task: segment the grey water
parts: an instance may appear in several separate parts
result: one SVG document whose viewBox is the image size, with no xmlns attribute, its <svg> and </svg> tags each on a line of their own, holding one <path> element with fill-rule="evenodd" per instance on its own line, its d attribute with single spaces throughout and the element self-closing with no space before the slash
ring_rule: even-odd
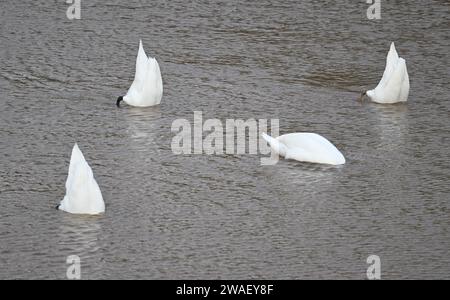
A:
<svg viewBox="0 0 450 300">
<path fill-rule="evenodd" d="M 80 256 L 82 279 L 366 279 L 368 255 L 380 256 L 382 279 L 450 279 L 450 192 L 449 1 L 381 1 L 381 20 L 368 20 L 366 1 L 194 1 L 81 1 L 81 19 L 68 20 L 66 1 L 0 1 L 0 279 L 66 279 L 68 255 Z M 295 132 L 317 132 L 332 141 L 348 159 L 344 166 L 332 167 L 283 160 L 273 166 L 261 166 L 261 155 L 174 155 L 171 149 L 172 121 L 182 118 L 193 120 L 193 111 L 203 111 L 203 119 L 280 119 L 280 134 Z M 64 196 L 71 149 L 76 141 L 92 168 L 106 203 L 106 214 L 99 216 L 76 216 L 53 209 Z M 148 108 L 115 107 L 117 97 L 125 94 L 132 81 L 139 38 L 148 54 L 157 58 L 163 75 L 164 95 L 160 106 Z M 393 40 L 399 53 L 406 60 L 412 85 L 407 104 L 383 105 L 356 101 L 361 91 L 375 87 L 384 71 L 386 55 Z"/>
</svg>

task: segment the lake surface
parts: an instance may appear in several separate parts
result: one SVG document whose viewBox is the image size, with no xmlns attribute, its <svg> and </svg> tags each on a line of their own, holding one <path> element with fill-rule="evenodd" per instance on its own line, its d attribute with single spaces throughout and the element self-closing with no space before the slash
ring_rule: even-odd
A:
<svg viewBox="0 0 450 300">
<path fill-rule="evenodd" d="M 65 1 L 1 1 L 0 12 L 0 279 L 15 278 L 38 279 L 65 279 L 68 255 L 80 256 L 82 279 L 365 279 L 369 254 L 380 256 L 382 279 L 450 279 L 450 186 L 450 96 L 449 1 L 382 1 L 381 20 L 367 20 L 365 1 L 279 1 L 199 1 L 192 5 L 181 1 L 81 1 L 81 20 L 68 20 Z M 193 111 L 203 111 L 203 119 L 280 119 L 280 134 L 295 132 L 317 132 L 337 145 L 348 161 L 344 166 L 330 167 L 284 160 L 273 166 L 260 166 L 260 155 L 174 155 L 171 150 L 171 123 L 178 118 L 193 119 Z M 71 215 L 54 209 L 64 195 L 71 149 L 77 141 L 94 172 L 107 206 L 105 215 L 93 217 Z M 164 95 L 160 107 L 148 108 L 115 107 L 117 97 L 125 94 L 133 79 L 138 44 L 140 37 L 148 54 L 158 59 L 164 80 Z M 390 42 L 395 41 L 399 55 L 406 59 L 411 83 L 409 103 L 386 106 L 356 101 L 361 91 L 375 87 L 382 75 Z"/>
</svg>

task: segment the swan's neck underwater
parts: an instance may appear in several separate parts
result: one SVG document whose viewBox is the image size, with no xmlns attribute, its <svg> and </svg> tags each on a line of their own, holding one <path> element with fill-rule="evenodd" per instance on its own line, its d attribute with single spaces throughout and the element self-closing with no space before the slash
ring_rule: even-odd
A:
<svg viewBox="0 0 450 300">
<path fill-rule="evenodd" d="M 121 96 L 119 97 L 118 98 L 116 104 L 117 107 L 120 107 L 120 102 L 123 101 L 123 97 Z"/>
</svg>

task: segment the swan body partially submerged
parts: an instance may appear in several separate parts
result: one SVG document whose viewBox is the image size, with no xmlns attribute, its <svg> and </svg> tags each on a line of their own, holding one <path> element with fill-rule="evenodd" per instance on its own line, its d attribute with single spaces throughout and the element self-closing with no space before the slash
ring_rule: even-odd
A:
<svg viewBox="0 0 450 300">
<path fill-rule="evenodd" d="M 274 138 L 264 133 L 261 135 L 268 143 L 273 151 L 286 159 L 291 159 L 303 162 L 317 163 L 322 164 L 338 165 L 345 164 L 345 159 L 341 152 L 329 141 L 325 138 L 315 133 L 293 133 L 282 135 L 276 138 Z"/>
</svg>

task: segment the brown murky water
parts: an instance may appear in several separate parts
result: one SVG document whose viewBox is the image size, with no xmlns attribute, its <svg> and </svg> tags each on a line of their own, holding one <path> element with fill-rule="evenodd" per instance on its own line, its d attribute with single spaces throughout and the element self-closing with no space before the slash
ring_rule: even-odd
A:
<svg viewBox="0 0 450 300">
<path fill-rule="evenodd" d="M 450 174 L 449 27 L 449 1 L 408 1 L 382 2 L 382 20 L 367 20 L 365 1 L 348 1 L 344 4 L 333 1 L 223 1 L 199 1 L 194 5 L 179 1 L 82 1 L 81 20 L 67 20 L 65 1 L 1 1 L 0 12 L 0 278 L 65 278 L 69 254 L 81 256 L 83 279 L 145 279 L 303 279 L 340 278 L 365 279 L 368 255 L 379 255 L 382 262 L 382 278 L 450 278 L 449 187 Z M 343 167 L 328 167 L 283 160 L 274 166 L 261 166 L 259 155 L 173 155 L 170 147 L 172 122 L 178 118 L 192 119 L 194 110 L 203 111 L 204 119 L 279 118 L 281 134 L 298 131 L 318 132 L 333 141 L 348 159 Z M 95 174 L 108 207 L 106 214 L 99 217 L 74 216 L 53 209 L 63 196 L 71 148 L 78 142 Z M 148 54 L 157 57 L 164 77 L 164 98 L 159 108 L 115 108 L 115 99 L 126 92 L 134 76 L 134 62 L 140 37 Z M 390 42 L 395 41 L 399 53 L 407 62 L 412 86 L 408 104 L 387 106 L 356 102 L 359 91 L 375 87 L 383 71 Z"/>
</svg>

